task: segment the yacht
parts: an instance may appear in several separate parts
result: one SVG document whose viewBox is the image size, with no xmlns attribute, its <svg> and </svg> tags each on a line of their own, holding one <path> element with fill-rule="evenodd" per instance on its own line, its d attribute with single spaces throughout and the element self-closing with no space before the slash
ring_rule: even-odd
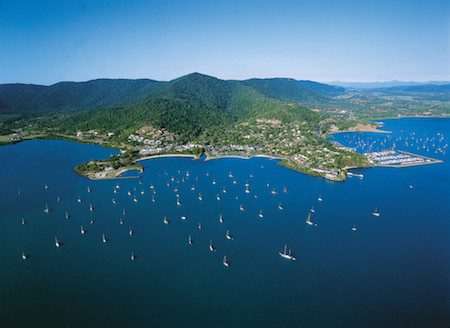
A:
<svg viewBox="0 0 450 328">
<path fill-rule="evenodd" d="M 169 221 L 170 222 L 166 216 L 165 218 L 164 216 L 163 223 L 167 225 L 168 223 L 169 225 Z"/>
<path fill-rule="evenodd" d="M 281 202 L 280 204 L 279 202 L 278 207 L 279 210 L 283 210 L 284 208 L 283 209 Z"/>
<path fill-rule="evenodd" d="M 224 256 L 223 260 L 223 264 L 225 267 L 229 267 L 230 265 L 229 261 L 228 261 L 226 256 Z"/>
<path fill-rule="evenodd" d="M 229 240 L 233 240 L 234 239 L 232 235 L 230 233 L 228 229 L 226 232 L 226 238 Z"/>
<path fill-rule="evenodd" d="M 22 251 L 21 255 L 21 259 L 23 260 L 27 260 L 28 256 Z"/>
<path fill-rule="evenodd" d="M 224 219 L 222 214 L 220 214 L 219 217 L 219 222 L 222 223 L 224 222 Z"/>
<path fill-rule="evenodd" d="M 87 190 L 87 192 L 90 193 L 91 191 L 91 189 L 88 185 Z"/>
<path fill-rule="evenodd" d="M 209 245 L 209 249 L 211 252 L 215 252 L 216 250 L 213 244 L 212 245 L 212 241 L 211 239 Z"/>
<path fill-rule="evenodd" d="M 23 217 L 21 220 L 21 224 L 24 225 L 27 223 L 25 219 Z"/>
<path fill-rule="evenodd" d="M 187 218 L 187 216 L 183 216 L 185 215 L 181 216 L 182 221 L 183 220 L 186 220 Z"/>
<path fill-rule="evenodd" d="M 241 203 L 240 207 L 240 211 L 245 211 L 245 209 L 243 205 Z"/>
<path fill-rule="evenodd" d="M 193 244 L 192 238 L 190 234 L 188 237 L 188 244 L 192 246 Z"/>
<path fill-rule="evenodd" d="M 115 198 L 112 198 L 112 202 L 113 204 L 117 204 L 117 200 L 116 202 Z"/>
<path fill-rule="evenodd" d="M 290 260 L 296 260 L 295 256 L 291 254 L 291 249 L 287 250 L 287 245 L 285 245 L 284 248 L 283 252 L 279 252 L 279 255 L 284 258 Z"/>
<path fill-rule="evenodd" d="M 85 230 L 83 226 L 81 225 L 80 229 L 80 233 L 83 235 L 84 235 L 86 231 Z"/>
<path fill-rule="evenodd" d="M 356 231 L 357 229 L 355 225 L 353 225 L 351 229 L 352 231 Z"/>
<path fill-rule="evenodd" d="M 128 231 L 129 236 L 131 236 L 135 233 L 134 232 L 130 227 L 129 229 L 129 233 Z"/>
<path fill-rule="evenodd" d="M 372 215 L 376 217 L 380 217 L 380 211 L 379 213 L 378 209 L 375 209 L 372 213 Z"/>
<path fill-rule="evenodd" d="M 306 219 L 306 224 L 311 225 L 311 226 L 314 225 L 312 221 L 311 220 L 311 213 L 308 213 L 308 215 Z"/>
<path fill-rule="evenodd" d="M 198 224 L 198 229 L 201 230 L 202 229 L 202 225 L 200 221 Z"/>
<path fill-rule="evenodd" d="M 91 213 L 94 209 L 92 204 L 90 202 L 89 207 L 89 211 L 91 211 Z"/>
<path fill-rule="evenodd" d="M 203 198 L 201 194 L 198 195 L 198 200 L 201 201 L 203 200 Z"/>
<path fill-rule="evenodd" d="M 219 202 L 221 199 L 219 194 L 217 194 L 216 197 L 216 198 Z"/>
<path fill-rule="evenodd" d="M 133 252 L 131 252 L 130 260 L 131 259 L 133 262 L 136 258 Z"/>
<path fill-rule="evenodd" d="M 47 202 L 45 205 L 44 212 L 44 213 L 49 214 L 51 210 L 50 209 L 48 206 Z"/>
<path fill-rule="evenodd" d="M 57 248 L 59 248 L 61 245 L 60 241 L 55 237 L 54 239 L 54 243 Z"/>
<path fill-rule="evenodd" d="M 264 217 L 263 212 L 264 211 L 260 210 L 258 215 L 261 219 L 262 218 Z"/>
<path fill-rule="evenodd" d="M 103 243 L 107 243 L 108 240 L 107 239 L 105 235 L 106 234 L 102 234 L 102 241 Z"/>
<path fill-rule="evenodd" d="M 123 208 L 122 213 L 125 217 L 126 213 L 126 210 L 124 209 Z"/>
<path fill-rule="evenodd" d="M 70 216 L 68 212 L 65 212 L 65 218 L 68 219 L 70 218 Z"/>
<path fill-rule="evenodd" d="M 319 194 L 318 199 L 318 201 L 321 202 L 323 201 L 322 195 L 321 197 Z"/>
<path fill-rule="evenodd" d="M 82 198 L 81 197 L 77 197 L 77 202 L 80 203 L 82 202 Z"/>
<path fill-rule="evenodd" d="M 310 210 L 311 213 L 315 213 L 315 211 L 314 207 L 311 207 Z"/>
</svg>

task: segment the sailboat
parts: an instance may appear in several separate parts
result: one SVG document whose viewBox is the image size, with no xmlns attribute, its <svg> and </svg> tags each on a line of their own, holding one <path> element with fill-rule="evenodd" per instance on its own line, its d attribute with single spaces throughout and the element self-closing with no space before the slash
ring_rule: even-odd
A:
<svg viewBox="0 0 450 328">
<path fill-rule="evenodd" d="M 201 230 L 202 229 L 202 225 L 200 221 L 198 224 L 198 229 Z"/>
<path fill-rule="evenodd" d="M 122 213 L 125 217 L 126 213 L 126 210 L 124 209 L 123 208 Z"/>
<path fill-rule="evenodd" d="M 131 236 L 135 233 L 134 232 L 130 227 L 129 230 L 129 234 L 128 232 L 129 236 Z"/>
<path fill-rule="evenodd" d="M 355 225 L 353 225 L 351 229 L 352 231 L 356 231 L 357 229 Z"/>
<path fill-rule="evenodd" d="M 89 206 L 89 211 L 92 211 L 90 212 L 94 211 L 93 205 L 90 203 Z"/>
<path fill-rule="evenodd" d="M 115 198 L 112 198 L 112 202 L 113 204 L 117 204 L 117 202 Z"/>
<path fill-rule="evenodd" d="M 133 252 L 131 252 L 130 260 L 131 259 L 133 262 L 136 258 Z"/>
<path fill-rule="evenodd" d="M 169 225 L 169 221 L 170 222 L 166 216 L 165 218 L 164 216 L 163 223 L 167 225 L 168 223 Z"/>
<path fill-rule="evenodd" d="M 229 240 L 233 240 L 234 239 L 232 235 L 230 233 L 228 229 L 226 232 L 226 238 Z"/>
<path fill-rule="evenodd" d="M 323 201 L 322 195 L 321 197 L 319 194 L 318 199 L 318 201 L 321 202 Z"/>
<path fill-rule="evenodd" d="M 80 232 L 83 236 L 84 235 L 86 231 L 85 230 L 83 226 L 81 224 L 80 228 Z"/>
<path fill-rule="evenodd" d="M 222 223 L 224 222 L 224 219 L 222 214 L 220 214 L 219 217 L 219 222 Z"/>
<path fill-rule="evenodd" d="M 70 216 L 68 212 L 65 212 L 65 218 L 68 219 L 70 218 Z"/>
<path fill-rule="evenodd" d="M 182 216 L 181 217 L 182 220 L 186 220 L 187 218 L 188 217 L 184 215 Z"/>
<path fill-rule="evenodd" d="M 59 248 L 61 245 L 60 241 L 55 237 L 54 239 L 54 243 L 57 248 Z"/>
<path fill-rule="evenodd" d="M 279 202 L 278 207 L 279 210 L 283 210 L 284 208 L 283 209 L 281 202 L 280 204 Z"/>
<path fill-rule="evenodd" d="M 263 212 L 264 211 L 260 210 L 258 215 L 261 219 L 262 218 L 264 217 Z"/>
<path fill-rule="evenodd" d="M 308 213 L 308 215 L 306 219 L 306 224 L 311 225 L 311 226 L 314 225 L 312 221 L 311 220 L 311 213 Z"/>
<path fill-rule="evenodd" d="M 91 191 L 91 189 L 88 185 L 87 190 L 87 192 L 90 193 Z"/>
<path fill-rule="evenodd" d="M 45 205 L 44 212 L 44 213 L 49 214 L 51 210 L 50 209 L 48 206 L 47 202 Z"/>
<path fill-rule="evenodd" d="M 102 241 L 103 243 L 107 243 L 108 240 L 107 239 L 105 235 L 106 234 L 102 234 Z"/>
<path fill-rule="evenodd" d="M 198 195 L 198 200 L 201 201 L 203 200 L 203 198 L 201 194 Z"/>
<path fill-rule="evenodd" d="M 241 203 L 240 207 L 240 211 L 245 211 L 245 209 L 243 205 Z"/>
<path fill-rule="evenodd" d="M 21 255 L 21 259 L 23 260 L 27 260 L 28 257 L 22 250 Z"/>
<path fill-rule="evenodd" d="M 193 245 L 193 243 L 191 235 L 189 235 L 188 238 L 188 243 L 189 245 Z"/>
<path fill-rule="evenodd" d="M 82 202 L 82 198 L 78 196 L 77 199 L 77 203 L 81 203 Z"/>
<path fill-rule="evenodd" d="M 217 194 L 216 197 L 216 198 L 219 202 L 221 199 L 219 194 Z"/>
<path fill-rule="evenodd" d="M 279 252 L 279 255 L 284 258 L 290 260 L 296 260 L 295 256 L 291 254 L 291 249 L 287 250 L 287 245 L 285 245 L 284 248 L 283 252 Z"/>
<path fill-rule="evenodd" d="M 314 207 L 311 207 L 310 210 L 311 213 L 315 213 L 315 211 Z"/>
<path fill-rule="evenodd" d="M 211 252 L 215 252 L 216 250 L 213 244 L 212 245 L 212 241 L 211 239 L 209 245 L 209 249 Z"/>
<path fill-rule="evenodd" d="M 58 194 L 56 201 L 59 202 L 61 201 L 59 200 L 61 200 L 59 195 Z"/>
<path fill-rule="evenodd" d="M 225 267 L 229 267 L 230 265 L 229 261 L 227 260 L 227 256 L 224 256 L 223 260 L 223 264 Z"/>
<path fill-rule="evenodd" d="M 27 223 L 25 219 L 23 217 L 21 220 L 21 224 L 24 225 Z"/>
<path fill-rule="evenodd" d="M 372 215 L 376 217 L 380 217 L 380 213 L 377 208 L 372 212 Z"/>
</svg>

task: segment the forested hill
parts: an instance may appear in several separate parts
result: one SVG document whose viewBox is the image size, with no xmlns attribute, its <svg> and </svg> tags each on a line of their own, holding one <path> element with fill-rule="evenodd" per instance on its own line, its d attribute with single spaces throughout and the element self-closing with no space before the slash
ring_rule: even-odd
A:
<svg viewBox="0 0 450 328">
<path fill-rule="evenodd" d="M 168 82 L 163 82 L 146 79 L 131 80 L 127 79 L 100 79 L 83 82 L 60 82 L 50 86 L 23 84 L 0 84 L 0 113 L 57 113 L 88 110 L 101 108 L 125 106 L 139 103 L 146 99 L 175 99 L 187 101 L 194 101 L 214 106 L 218 109 L 225 108 L 239 91 L 245 89 L 255 91 L 272 98 L 292 101 L 305 105 L 316 105 L 328 102 L 332 96 L 342 93 L 345 89 L 309 81 L 299 81 L 291 79 L 254 79 L 242 81 L 223 80 L 197 73 L 193 73 Z"/>
</svg>

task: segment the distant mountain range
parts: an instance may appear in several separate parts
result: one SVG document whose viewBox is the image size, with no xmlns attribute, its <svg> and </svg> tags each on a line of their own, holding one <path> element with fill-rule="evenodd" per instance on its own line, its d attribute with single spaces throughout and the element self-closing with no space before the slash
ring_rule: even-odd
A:
<svg viewBox="0 0 450 328">
<path fill-rule="evenodd" d="M 358 89 L 367 89 L 382 88 L 402 86 L 435 85 L 439 85 L 450 84 L 450 81 L 431 81 L 425 82 L 403 81 L 399 81 L 395 80 L 393 81 L 386 81 L 382 82 L 378 81 L 370 82 L 348 82 L 338 81 L 328 82 L 329 85 L 340 86 L 340 87 Z"/>
</svg>

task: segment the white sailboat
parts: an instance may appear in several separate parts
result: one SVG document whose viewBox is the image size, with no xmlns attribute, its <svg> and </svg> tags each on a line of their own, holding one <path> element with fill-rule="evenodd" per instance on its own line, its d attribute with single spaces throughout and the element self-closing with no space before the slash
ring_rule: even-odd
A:
<svg viewBox="0 0 450 328">
<path fill-rule="evenodd" d="M 169 220 L 169 219 L 165 216 L 163 220 L 163 223 L 167 225 L 167 223 L 168 225 L 170 221 Z"/>
<path fill-rule="evenodd" d="M 240 207 L 240 211 L 245 211 L 245 209 L 243 205 L 241 203 Z"/>
<path fill-rule="evenodd" d="M 235 239 L 234 238 L 230 233 L 228 229 L 226 232 L 226 239 L 231 240 Z"/>
<path fill-rule="evenodd" d="M 287 245 L 285 245 L 284 248 L 283 252 L 279 252 L 279 255 L 284 258 L 290 260 L 296 260 L 295 256 L 291 254 L 291 249 L 287 250 Z"/>
<path fill-rule="evenodd" d="M 258 218 L 263 218 L 264 216 L 263 212 L 264 211 L 260 210 L 258 216 L 260 217 Z"/>
<path fill-rule="evenodd" d="M 86 231 L 85 230 L 82 224 L 80 227 L 80 232 L 83 236 L 84 235 Z"/>
<path fill-rule="evenodd" d="M 90 202 L 89 207 L 89 211 L 92 211 L 90 212 L 94 211 L 94 208 L 92 204 Z"/>
<path fill-rule="evenodd" d="M 212 241 L 211 239 L 209 245 L 209 249 L 211 252 L 215 252 L 216 250 L 213 244 L 212 245 Z"/>
<path fill-rule="evenodd" d="M 23 260 L 27 260 L 28 259 L 28 255 L 26 255 L 26 253 L 22 251 L 21 254 L 21 259 Z"/>
<path fill-rule="evenodd" d="M 61 245 L 60 241 L 57 239 L 57 237 L 54 238 L 54 243 L 57 248 L 59 248 Z"/>
<path fill-rule="evenodd" d="M 222 214 L 220 214 L 219 217 L 219 222 L 222 223 L 224 222 L 224 219 Z"/>
<path fill-rule="evenodd" d="M 129 229 L 129 233 L 128 231 L 129 236 L 131 236 L 135 233 L 134 232 L 130 227 Z"/>
<path fill-rule="evenodd" d="M 21 224 L 24 225 L 27 223 L 25 219 L 23 217 L 21 220 Z"/>
<path fill-rule="evenodd" d="M 314 207 L 311 207 L 310 210 L 311 213 L 315 213 L 315 211 Z"/>
<path fill-rule="evenodd" d="M 284 208 L 283 208 L 281 203 L 278 204 L 278 209 L 280 210 L 284 210 Z"/>
<path fill-rule="evenodd" d="M 306 224 L 311 225 L 311 226 L 314 225 L 312 221 L 311 220 L 311 213 L 308 213 L 308 215 L 306 219 Z"/>
<path fill-rule="evenodd" d="M 229 267 L 230 265 L 229 261 L 227 260 L 227 256 L 224 256 L 223 260 L 223 264 L 225 267 Z"/>
<path fill-rule="evenodd" d="M 200 221 L 198 224 L 198 229 L 201 230 L 202 229 L 202 225 Z"/>
<path fill-rule="evenodd" d="M 133 252 L 132 251 L 130 257 L 131 261 L 135 261 L 136 258 Z"/>
<path fill-rule="evenodd" d="M 372 212 L 372 215 L 376 217 L 380 217 L 380 213 L 377 208 Z"/>
<path fill-rule="evenodd" d="M 51 210 L 50 209 L 48 206 L 47 202 L 45 205 L 44 212 L 44 213 L 49 214 Z"/>
<path fill-rule="evenodd" d="M 102 234 L 102 241 L 103 243 L 107 243 L 108 239 L 107 239 L 105 234 Z"/>
<path fill-rule="evenodd" d="M 190 234 L 188 237 L 188 244 L 192 246 L 193 244 L 192 238 Z"/>
<path fill-rule="evenodd" d="M 198 196 L 198 200 L 201 201 L 203 200 L 203 197 L 200 193 Z"/>
<path fill-rule="evenodd" d="M 355 225 L 353 225 L 351 229 L 353 231 L 357 231 L 357 229 Z"/>
<path fill-rule="evenodd" d="M 321 197 L 319 194 L 318 199 L 318 201 L 321 202 L 323 201 L 322 195 Z"/>
</svg>

